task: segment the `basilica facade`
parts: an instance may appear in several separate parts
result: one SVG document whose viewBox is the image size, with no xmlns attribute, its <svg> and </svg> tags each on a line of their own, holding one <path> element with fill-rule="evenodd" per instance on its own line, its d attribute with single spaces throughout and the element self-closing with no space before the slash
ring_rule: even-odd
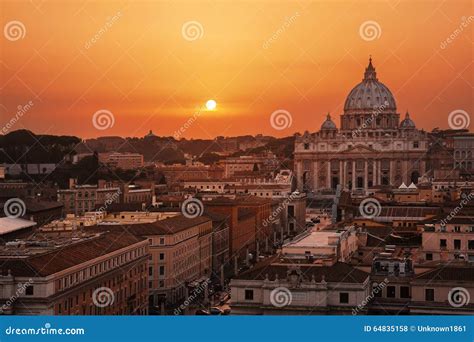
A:
<svg viewBox="0 0 474 342">
<path fill-rule="evenodd" d="M 318 132 L 312 133 L 306 131 L 303 135 L 296 137 L 294 159 L 298 190 L 314 192 L 329 189 L 336 189 L 339 184 L 341 189 L 367 191 L 372 187 L 384 185 L 399 186 L 403 183 L 408 184 L 415 183 L 426 173 L 429 138 L 427 132 L 417 129 L 408 112 L 401 122 L 395 99 L 389 88 L 379 81 L 374 67 L 370 58 L 362 81 L 350 91 L 346 99 L 338 128 L 329 114 Z"/>
</svg>

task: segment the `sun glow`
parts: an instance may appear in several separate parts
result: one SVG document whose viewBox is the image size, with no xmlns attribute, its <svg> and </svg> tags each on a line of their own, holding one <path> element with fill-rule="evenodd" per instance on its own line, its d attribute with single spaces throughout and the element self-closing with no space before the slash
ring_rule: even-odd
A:
<svg viewBox="0 0 474 342">
<path fill-rule="evenodd" d="M 214 100 L 211 99 L 206 102 L 206 106 L 207 110 L 212 110 L 216 109 L 217 104 L 215 100 Z"/>
</svg>

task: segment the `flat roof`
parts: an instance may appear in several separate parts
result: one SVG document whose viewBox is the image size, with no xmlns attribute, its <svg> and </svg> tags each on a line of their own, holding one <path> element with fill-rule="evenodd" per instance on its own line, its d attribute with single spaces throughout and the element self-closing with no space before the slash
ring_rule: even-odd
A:
<svg viewBox="0 0 474 342">
<path fill-rule="evenodd" d="M 36 222 L 23 219 L 19 218 L 15 218 L 4 217 L 0 218 L 0 235 L 3 235 L 11 232 L 16 231 L 34 226 L 36 225 Z"/>
</svg>

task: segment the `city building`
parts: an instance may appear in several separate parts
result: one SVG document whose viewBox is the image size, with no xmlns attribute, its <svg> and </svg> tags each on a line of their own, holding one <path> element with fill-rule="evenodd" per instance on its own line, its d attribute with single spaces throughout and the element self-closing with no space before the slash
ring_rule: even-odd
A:
<svg viewBox="0 0 474 342">
<path fill-rule="evenodd" d="M 99 162 L 104 164 L 112 168 L 119 168 L 125 170 L 130 170 L 137 169 L 143 167 L 144 163 L 144 158 L 142 154 L 136 153 L 124 153 L 112 152 L 110 153 L 99 153 Z"/>
<path fill-rule="evenodd" d="M 411 301 L 409 305 L 410 314 L 419 315 L 474 315 L 474 266 L 462 262 L 457 263 L 441 264 L 436 268 L 416 276 L 411 283 Z"/>
<path fill-rule="evenodd" d="M 229 223 L 230 217 L 226 215 L 207 211 L 204 215 L 212 220 L 212 225 L 213 229 L 212 234 L 212 274 L 214 278 L 221 278 L 221 283 L 223 280 L 223 276 L 225 275 L 225 271 L 231 270 L 231 265 L 229 263 L 230 259 L 229 248 L 230 227 Z"/>
<path fill-rule="evenodd" d="M 334 262 L 338 261 L 343 262 L 350 262 L 352 255 L 358 250 L 358 241 L 357 230 L 354 226 L 341 230 L 327 230 L 307 232 L 298 236 L 291 241 L 283 245 L 281 249 L 281 254 L 286 258 L 290 260 L 297 259 L 320 260 L 330 260 Z"/>
<path fill-rule="evenodd" d="M 231 279 L 232 315 L 300 315 L 351 314 L 353 309 L 366 300 L 369 294 L 370 286 L 370 274 L 360 270 L 348 264 L 339 262 L 334 263 L 314 264 L 310 262 L 298 264 L 279 256 L 275 256 L 262 261 L 249 270 Z"/>
<path fill-rule="evenodd" d="M 314 133 L 307 132 L 296 138 L 294 159 L 298 190 L 315 191 L 322 189 L 335 189 L 339 183 L 343 189 L 368 191 L 372 187 L 379 185 L 390 185 L 398 187 L 402 184 L 418 183 L 418 179 L 426 173 L 426 155 L 429 143 L 428 134 L 422 130 L 417 129 L 414 122 L 408 113 L 401 122 L 394 97 L 389 88 L 379 81 L 374 67 L 370 58 L 362 81 L 349 92 L 344 105 L 344 112 L 341 116 L 339 130 L 329 114 L 318 132 Z"/>
<path fill-rule="evenodd" d="M 231 177 L 240 172 L 256 171 L 271 172 L 276 172 L 280 165 L 279 161 L 273 153 L 269 152 L 261 155 L 249 156 L 229 157 L 225 159 L 220 161 L 220 163 L 224 168 L 224 177 L 227 178 Z"/>
<path fill-rule="evenodd" d="M 117 234 L 109 232 L 95 233 L 38 233 L 25 239 L 8 242 L 0 248 L 0 283 L 1 309 L 3 314 L 28 315 L 142 315 L 148 314 L 147 299 L 147 281 L 148 243 L 146 239 L 141 239 L 128 234 Z"/>
<path fill-rule="evenodd" d="M 450 262 L 454 260 L 463 260 L 474 261 L 474 214 L 466 215 L 459 214 L 452 217 L 444 215 L 425 221 L 422 226 L 422 251 L 423 255 L 420 259 L 420 262 L 427 261 Z"/>
<path fill-rule="evenodd" d="M 89 229 L 101 231 L 108 230 L 147 239 L 149 244 L 149 264 L 148 273 L 149 277 L 148 290 L 150 308 L 155 308 L 165 304 L 167 308 L 174 306 L 184 299 L 188 290 L 188 285 L 193 282 L 207 281 L 211 275 L 212 261 L 212 238 L 213 228 L 211 219 L 203 216 L 190 219 L 183 216 L 177 216 L 150 223 L 128 224 L 100 224 Z"/>
</svg>

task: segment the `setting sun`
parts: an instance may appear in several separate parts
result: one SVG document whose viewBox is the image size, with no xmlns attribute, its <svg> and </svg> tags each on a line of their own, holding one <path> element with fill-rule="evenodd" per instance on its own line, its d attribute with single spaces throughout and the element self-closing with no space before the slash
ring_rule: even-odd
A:
<svg viewBox="0 0 474 342">
<path fill-rule="evenodd" d="M 216 108 L 217 104 L 215 100 L 214 100 L 211 99 L 206 102 L 206 108 L 209 110 L 214 110 Z"/>
</svg>

